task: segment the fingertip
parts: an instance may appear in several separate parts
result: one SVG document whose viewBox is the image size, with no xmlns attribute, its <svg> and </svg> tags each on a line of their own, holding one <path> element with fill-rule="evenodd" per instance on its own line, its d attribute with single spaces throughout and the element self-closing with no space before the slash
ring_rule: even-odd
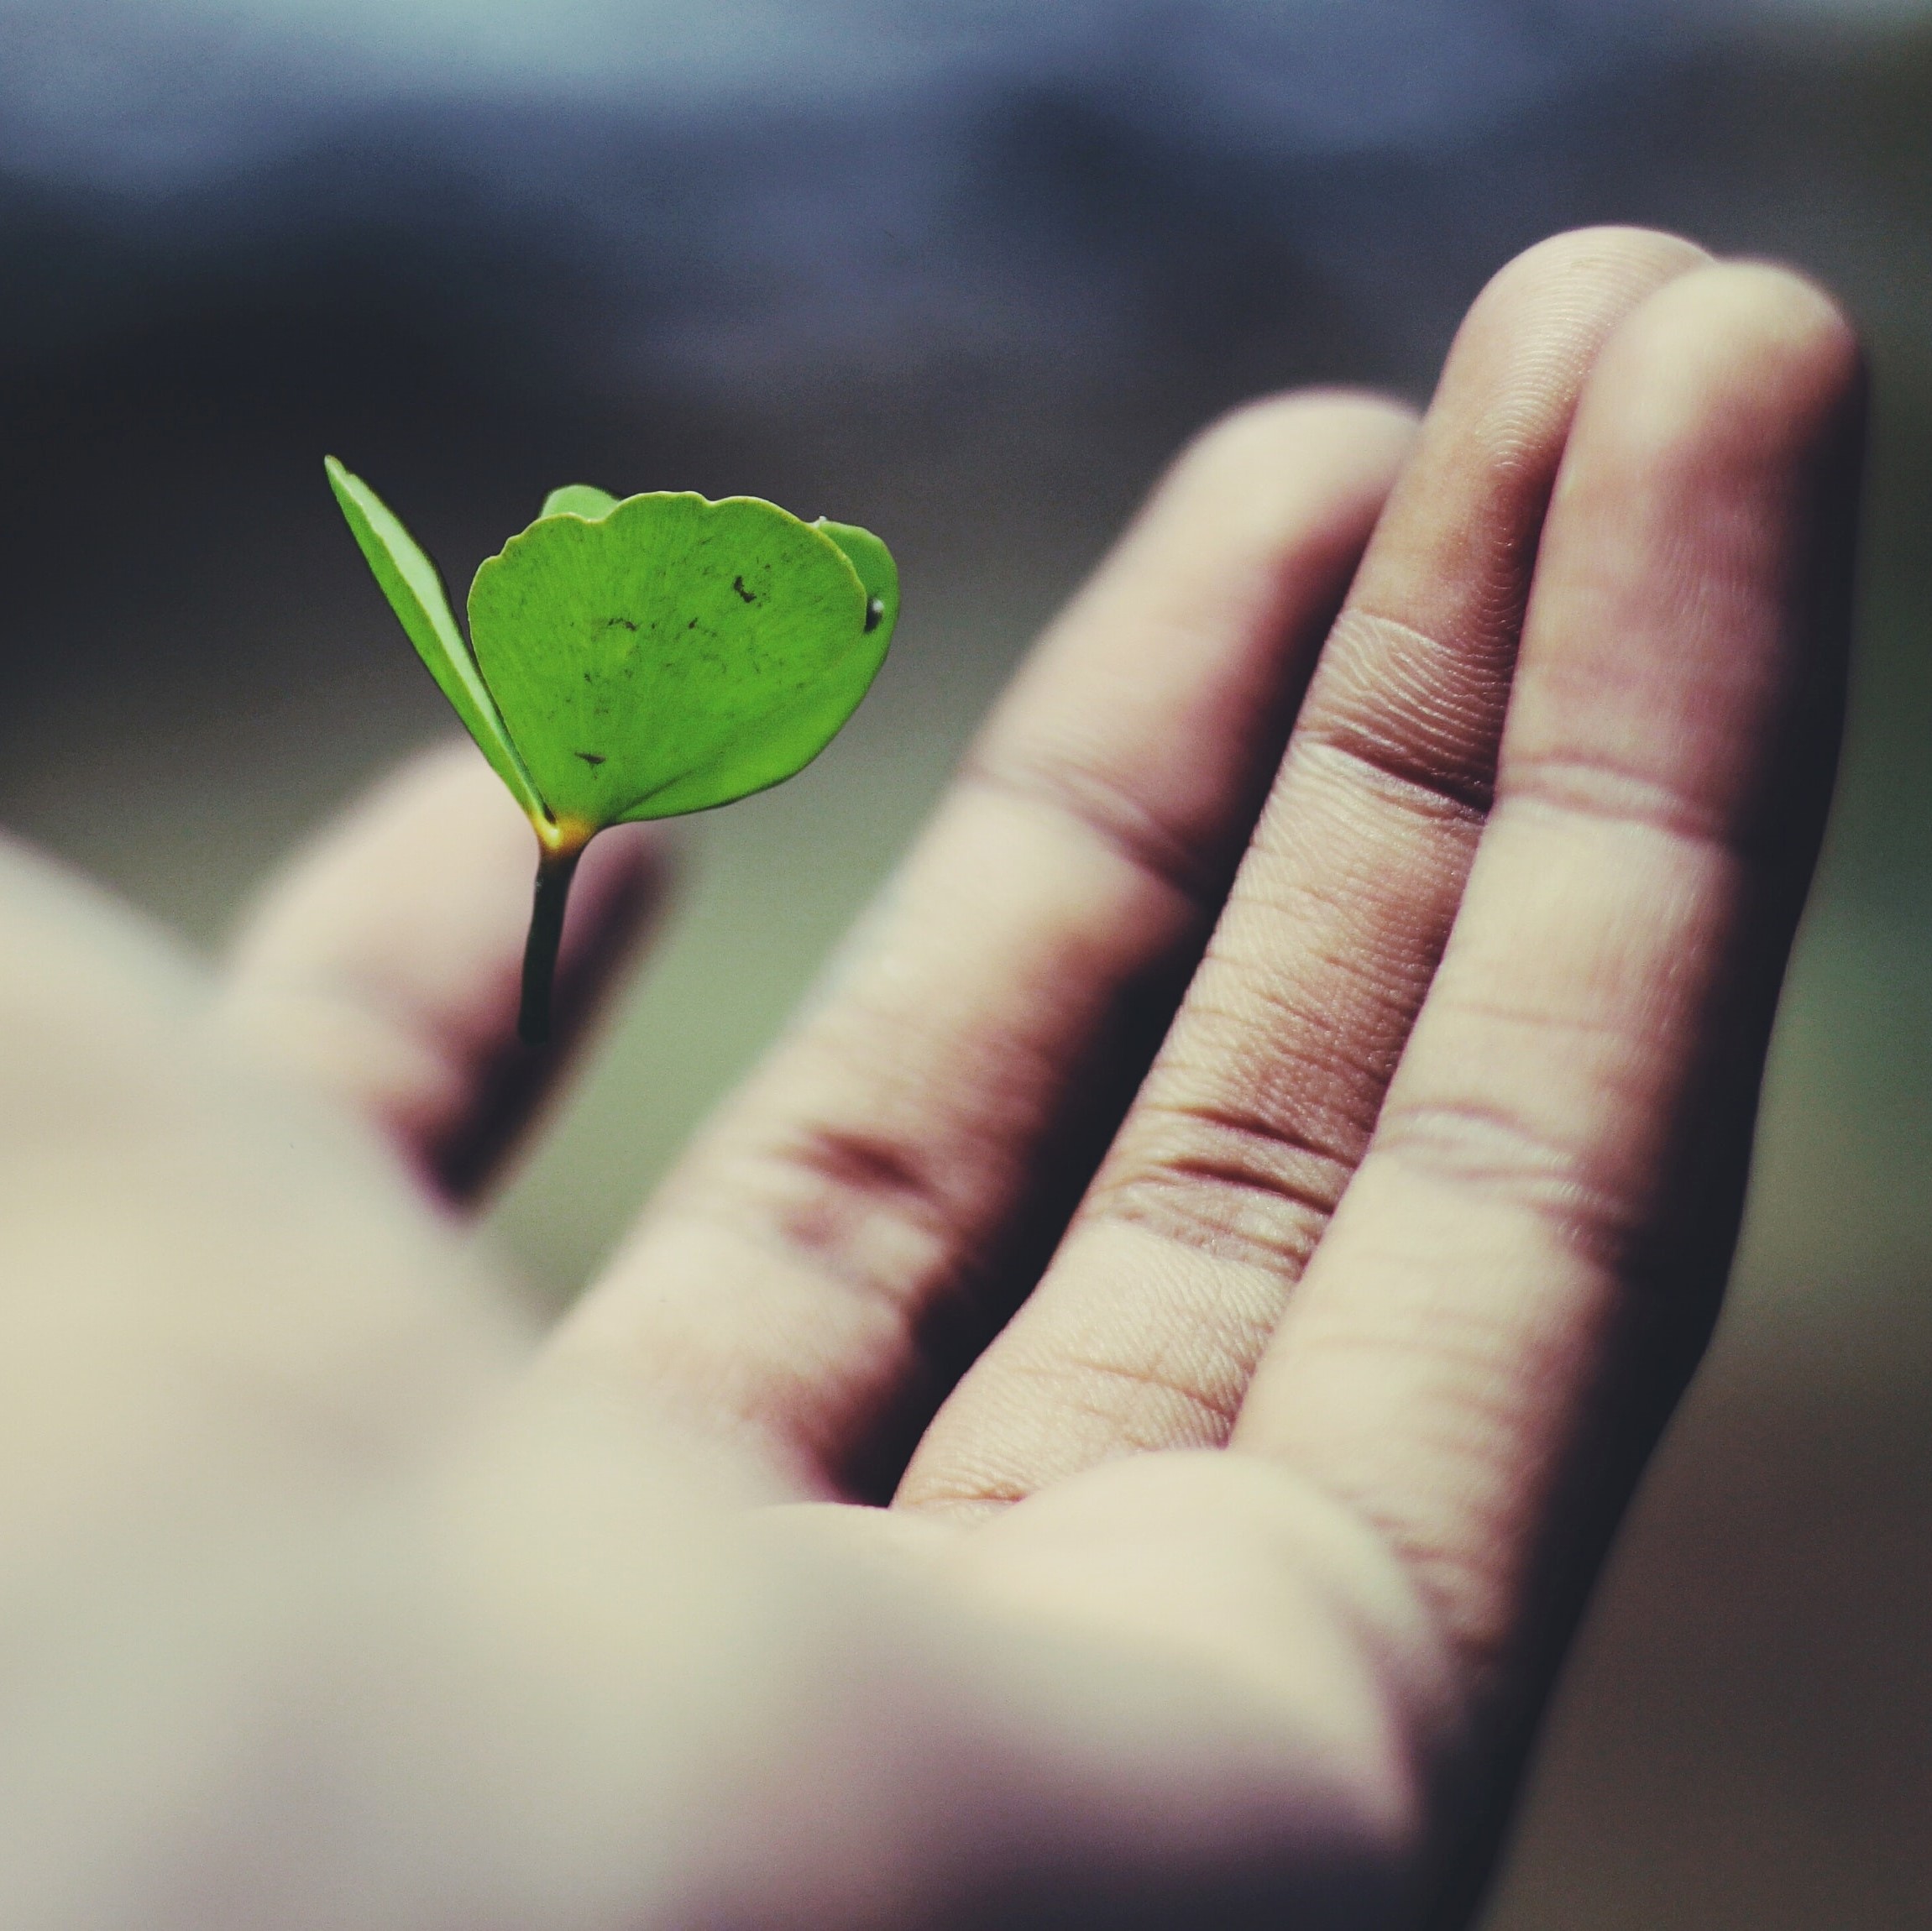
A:
<svg viewBox="0 0 1932 1931">
<path fill-rule="evenodd" d="M 1233 637 L 1277 630 L 1285 571 L 1301 583 L 1322 583 L 1325 605 L 1338 598 L 1415 442 L 1416 414 L 1399 401 L 1365 392 L 1312 389 L 1266 396 L 1230 410 L 1200 431 L 1160 478 L 1139 515 L 1053 633 L 1063 643 L 1069 637 L 1110 636 L 1123 625 Z"/>
<path fill-rule="evenodd" d="M 1694 241 L 1667 231 L 1627 224 L 1605 224 L 1563 231 L 1524 249 L 1491 276 L 1470 307 L 1463 333 L 1482 332 L 1500 323 L 1512 325 L 1523 303 L 1542 310 L 1555 289 L 1568 282 L 1588 290 L 1592 306 L 1601 301 L 1604 290 L 1621 289 L 1634 296 L 1712 262 L 1711 254 Z"/>
<path fill-rule="evenodd" d="M 1313 463 L 1332 483 L 1341 481 L 1353 465 L 1365 480 L 1390 480 L 1412 446 L 1418 426 L 1418 412 L 1398 399 L 1368 390 L 1324 388 L 1280 392 L 1249 400 L 1225 412 L 1198 433 L 1176 461 L 1173 477 L 1218 490 L 1236 489 L 1288 462 Z"/>
<path fill-rule="evenodd" d="M 1805 278 L 1768 264 L 1714 262 L 1676 280 L 1631 313 L 1607 344 L 1584 391 L 1544 530 L 1534 606 L 1504 750 L 1504 792 L 1547 808 L 1646 810 L 1692 845 L 1728 854 L 1793 910 L 1803 896 L 1828 804 L 1842 717 L 1859 503 L 1864 363 L 1855 329 L 1838 304 Z"/>
<path fill-rule="evenodd" d="M 372 789 L 274 878 L 243 923 L 232 949 L 223 1007 L 228 1022 L 261 1060 L 332 1096 L 374 1125 L 445 1194 L 459 1200 L 479 1190 L 552 1082 L 662 901 L 670 875 L 672 837 L 658 824 L 617 826 L 593 840 L 577 876 L 558 971 L 552 1041 L 534 1053 L 515 1039 L 521 967 L 538 847 L 527 821 L 474 746 L 459 740 L 417 754 Z"/>
<path fill-rule="evenodd" d="M 1664 450 L 1693 433 L 1707 442 L 1720 414 L 1732 437 L 1773 435 L 1810 441 L 1848 414 L 1861 411 L 1866 383 L 1864 352 L 1856 326 L 1835 299 L 1810 279 L 1780 264 L 1756 261 L 1710 262 L 1658 290 L 1631 313 L 1608 347 L 1592 384 L 1594 416 Z"/>
<path fill-rule="evenodd" d="M 1605 343 L 1630 314 L 1662 286 L 1709 262 L 1708 252 L 1676 236 L 1639 228 L 1599 228 L 1560 233 L 1517 255 L 1491 278 L 1472 305 L 1453 343 L 1429 411 L 1437 447 L 1453 447 L 1461 467 L 1479 458 L 1500 474 L 1547 470 L 1582 388 Z M 1426 462 L 1415 479 L 1425 494 L 1434 495 L 1444 479 Z"/>
</svg>

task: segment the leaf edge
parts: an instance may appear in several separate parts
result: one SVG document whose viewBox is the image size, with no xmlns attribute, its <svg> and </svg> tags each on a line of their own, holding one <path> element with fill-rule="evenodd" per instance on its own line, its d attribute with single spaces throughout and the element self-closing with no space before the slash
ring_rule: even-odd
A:
<svg viewBox="0 0 1932 1931">
<path fill-rule="evenodd" d="M 324 455 L 324 468 L 331 489 L 372 574 L 422 662 L 491 767 L 542 834 L 557 823 L 507 731 L 476 660 L 456 620 L 440 571 L 378 494 L 333 455 Z M 411 560 L 426 583 L 412 583 L 406 563 Z M 433 585 L 433 601 L 424 591 Z"/>
</svg>

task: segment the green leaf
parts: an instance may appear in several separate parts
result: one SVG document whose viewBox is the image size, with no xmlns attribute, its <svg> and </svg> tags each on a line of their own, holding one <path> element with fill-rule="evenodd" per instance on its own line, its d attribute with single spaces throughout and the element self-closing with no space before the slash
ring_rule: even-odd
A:
<svg viewBox="0 0 1932 1931">
<path fill-rule="evenodd" d="M 460 634 L 437 568 L 376 494 L 332 456 L 325 458 L 325 470 L 338 504 L 375 578 L 419 655 L 490 763 L 534 822 L 547 824 L 552 815 L 513 743 L 474 658 Z"/>
<path fill-rule="evenodd" d="M 594 522 L 570 512 L 542 518 L 479 568 L 468 604 L 476 658 L 523 762 L 561 823 L 584 829 L 711 808 L 783 781 L 811 761 L 852 713 L 883 660 L 898 610 L 896 573 L 879 540 L 844 526 L 811 526 L 762 500 L 658 493 L 628 498 Z"/>
<path fill-rule="evenodd" d="M 463 641 L 435 567 L 372 490 L 329 457 L 329 482 L 369 565 L 427 667 L 537 829 L 541 853 L 517 1025 L 531 1044 L 548 1037 L 552 985 L 570 880 L 585 843 L 606 824 L 709 809 L 783 781 L 817 756 L 861 700 L 888 648 L 899 606 L 897 571 L 886 546 L 867 531 L 822 520 L 812 526 L 761 500 L 659 493 L 618 500 L 583 484 L 552 491 L 537 521 L 479 570 L 469 596 L 470 643 Z"/>
<path fill-rule="evenodd" d="M 539 516 L 547 518 L 560 515 L 573 515 L 588 521 L 599 521 L 615 507 L 618 499 L 600 489 L 587 484 L 570 484 L 552 490 L 546 499 Z"/>
</svg>

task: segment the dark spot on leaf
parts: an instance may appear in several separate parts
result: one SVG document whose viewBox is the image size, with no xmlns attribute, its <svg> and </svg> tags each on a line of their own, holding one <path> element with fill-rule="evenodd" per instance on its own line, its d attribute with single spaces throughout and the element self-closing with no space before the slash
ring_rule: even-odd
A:
<svg viewBox="0 0 1932 1931">
<path fill-rule="evenodd" d="M 884 605 L 882 599 L 875 597 L 868 601 L 864 625 L 865 632 L 869 633 L 877 628 L 882 619 Z"/>
<path fill-rule="evenodd" d="M 589 766 L 594 768 L 601 766 L 606 760 L 605 756 L 580 751 L 574 754 Z"/>
<path fill-rule="evenodd" d="M 733 581 L 733 589 L 746 604 L 756 601 L 755 594 L 746 589 L 742 575 L 736 576 Z"/>
<path fill-rule="evenodd" d="M 699 621 L 694 616 L 689 623 L 687 626 L 688 630 L 696 628 Z"/>
<path fill-rule="evenodd" d="M 620 626 L 634 633 L 637 631 L 638 626 L 636 622 L 620 616 L 613 616 L 605 620 L 606 627 Z"/>
</svg>

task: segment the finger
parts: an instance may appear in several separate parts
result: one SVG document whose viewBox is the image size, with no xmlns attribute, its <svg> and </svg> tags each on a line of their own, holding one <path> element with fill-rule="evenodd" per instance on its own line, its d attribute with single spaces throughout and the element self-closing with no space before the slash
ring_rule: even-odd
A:
<svg viewBox="0 0 1932 1931">
<path fill-rule="evenodd" d="M 359 804 L 272 882 L 233 945 L 222 999 L 225 1018 L 263 1060 L 337 1098 L 386 1135 L 436 1192 L 458 1202 L 475 1196 L 550 1087 L 659 901 L 668 874 L 662 835 L 642 826 L 620 826 L 594 840 L 577 875 L 558 978 L 556 1036 L 547 1048 L 531 1049 L 516 1038 L 518 982 L 537 850 L 527 823 L 474 747 L 462 742 L 419 756 Z"/>
<path fill-rule="evenodd" d="M 1564 235 L 1518 258 L 1485 290 L 1456 339 L 1414 458 L 1388 507 L 1323 655 L 1252 847 L 1174 1028 L 1062 1250 L 1031 1300 L 961 1384 L 922 1444 L 901 1494 L 908 1505 L 974 1509 L 1027 1494 L 1046 1482 L 1123 1452 L 1222 1442 L 1266 1341 L 1368 1140 L 1388 1078 L 1441 954 L 1485 813 L 1539 527 L 1580 388 L 1606 335 L 1652 290 L 1706 258 L 1687 243 L 1636 230 Z"/>
<path fill-rule="evenodd" d="M 676 1175 L 615 1269 L 560 1334 L 555 1364 L 682 1402 L 700 1426 L 745 1437 L 808 1493 L 888 1490 L 909 1441 L 957 1369 L 1036 1274 L 1143 1070 L 1210 926 L 1285 736 L 1308 660 L 1344 589 L 1411 433 L 1403 412 L 1368 399 L 1312 395 L 1255 406 L 1212 431 L 1178 465 L 1118 550 L 1044 643 L 982 733 L 953 793 L 836 972 L 830 989 Z"/>
<path fill-rule="evenodd" d="M 1588 389 L 1549 522 L 1492 814 L 1451 945 L 1388 1097 L 1374 1143 L 1247 1397 L 1234 1444 L 1289 1463 L 1380 1530 L 1464 1660 L 1476 1694 L 1536 1694 L 1640 1466 L 1712 1320 L 1736 1227 L 1756 1094 L 1778 984 L 1822 820 L 1837 729 L 1857 472 L 1859 356 L 1843 318 L 1807 284 L 1763 267 L 1709 267 L 1657 295 L 1613 341 Z"/>
</svg>

